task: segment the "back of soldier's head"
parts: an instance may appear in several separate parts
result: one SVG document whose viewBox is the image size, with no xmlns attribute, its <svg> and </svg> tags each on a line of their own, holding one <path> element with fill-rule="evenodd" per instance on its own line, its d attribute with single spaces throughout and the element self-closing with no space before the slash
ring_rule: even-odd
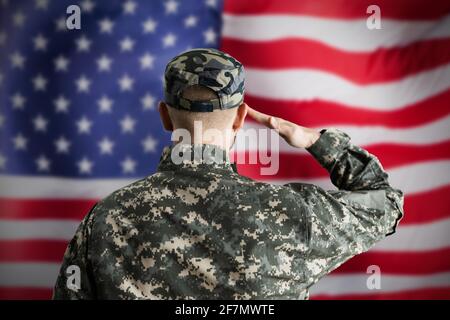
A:
<svg viewBox="0 0 450 320">
<path fill-rule="evenodd" d="M 185 128 L 192 132 L 194 121 L 201 121 L 204 129 L 214 128 L 221 130 L 230 127 L 236 115 L 237 109 L 243 102 L 244 92 L 244 70 L 241 63 L 227 54 L 215 49 L 193 49 L 182 53 L 172 59 L 166 66 L 164 88 L 165 99 L 171 119 L 175 128 Z"/>
</svg>

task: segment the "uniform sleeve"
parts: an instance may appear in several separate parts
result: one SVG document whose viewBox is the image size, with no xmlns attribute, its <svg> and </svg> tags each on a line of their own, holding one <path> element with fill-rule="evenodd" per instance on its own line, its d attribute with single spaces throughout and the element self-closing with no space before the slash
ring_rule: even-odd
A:
<svg viewBox="0 0 450 320">
<path fill-rule="evenodd" d="M 74 236 L 70 242 L 65 252 L 62 265 L 53 291 L 53 299 L 58 300 L 65 299 L 63 300 L 95 299 L 95 288 L 90 261 L 89 248 L 90 244 L 90 236 L 92 228 L 94 206 L 81 222 Z"/>
<path fill-rule="evenodd" d="M 329 172 L 332 182 L 339 190 L 326 191 L 319 187 L 308 184 L 290 184 L 289 186 L 299 193 L 307 208 L 309 217 L 309 244 L 304 258 L 305 262 L 304 272 L 308 287 L 324 276 L 355 255 L 367 250 L 384 237 L 395 232 L 396 227 L 403 214 L 403 192 L 389 185 L 387 174 L 376 157 L 363 149 L 350 143 L 350 137 L 345 133 L 336 129 L 321 130 L 321 136 L 308 150 L 323 167 Z"/>
</svg>

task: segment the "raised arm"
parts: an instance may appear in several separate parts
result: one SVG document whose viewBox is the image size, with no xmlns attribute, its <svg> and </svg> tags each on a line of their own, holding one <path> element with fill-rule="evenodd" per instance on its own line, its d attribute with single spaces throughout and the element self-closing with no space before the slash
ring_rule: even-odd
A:
<svg viewBox="0 0 450 320">
<path fill-rule="evenodd" d="M 249 108 L 248 114 L 269 127 L 276 129 L 285 140 L 293 146 L 306 148 L 329 173 L 333 184 L 340 190 L 326 191 L 317 186 L 301 183 L 293 183 L 286 185 L 299 193 L 298 201 L 304 204 L 304 208 L 308 211 L 310 236 L 308 250 L 304 257 L 304 273 L 308 288 L 322 277 L 355 255 L 367 250 L 384 237 L 395 232 L 395 228 L 403 215 L 403 193 L 389 184 L 387 174 L 376 157 L 365 150 L 351 143 L 349 135 L 336 129 L 329 129 L 323 130 L 319 133 L 279 118 L 275 118 L 255 111 Z"/>
</svg>

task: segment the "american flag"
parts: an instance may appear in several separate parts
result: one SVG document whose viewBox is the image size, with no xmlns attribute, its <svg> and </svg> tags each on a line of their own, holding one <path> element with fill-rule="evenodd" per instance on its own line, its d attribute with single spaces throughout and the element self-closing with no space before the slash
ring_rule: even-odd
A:
<svg viewBox="0 0 450 320">
<path fill-rule="evenodd" d="M 0 298 L 46 299 L 50 297 L 64 250 L 78 223 L 96 201 L 122 186 L 154 172 L 163 146 L 169 144 L 170 136 L 162 130 L 156 106 L 162 95 L 162 76 L 166 62 L 181 51 L 196 47 L 216 47 L 233 55 L 246 66 L 246 102 L 258 110 L 285 118 L 304 126 L 318 128 L 336 127 L 348 133 L 354 142 L 378 156 L 390 176 L 391 183 L 405 192 L 405 215 L 396 234 L 384 240 L 371 250 L 350 260 L 318 283 L 311 291 L 312 299 L 367 299 L 450 298 L 450 2 L 445 0 L 380 0 L 375 3 L 381 10 L 381 29 L 369 29 L 366 23 L 372 1 L 316 0 L 163 0 L 159 1 L 117 0 L 44 0 L 0 1 Z M 261 176 L 256 165 L 239 165 L 238 172 L 256 179 L 276 183 L 302 181 L 317 184 L 327 189 L 332 188 L 326 173 L 307 153 L 281 143 L 280 169 L 275 176 Z M 81 30 L 66 29 L 66 8 L 73 3 L 81 7 Z M 380 289 L 367 288 L 368 266 L 377 265 L 382 273 Z M 245 128 L 259 128 L 249 118 Z M 236 153 L 257 151 L 236 149 Z"/>
</svg>

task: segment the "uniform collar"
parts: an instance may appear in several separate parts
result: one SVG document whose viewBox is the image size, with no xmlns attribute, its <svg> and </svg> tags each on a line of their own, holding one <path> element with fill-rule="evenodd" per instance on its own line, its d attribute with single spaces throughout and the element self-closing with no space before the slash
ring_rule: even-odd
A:
<svg viewBox="0 0 450 320">
<path fill-rule="evenodd" d="M 228 152 L 219 146 L 211 144 L 187 144 L 179 143 L 164 147 L 158 167 L 158 171 L 165 170 L 176 170 L 181 168 L 186 169 L 213 168 L 220 168 L 237 172 L 235 163 L 231 163 Z"/>
</svg>

